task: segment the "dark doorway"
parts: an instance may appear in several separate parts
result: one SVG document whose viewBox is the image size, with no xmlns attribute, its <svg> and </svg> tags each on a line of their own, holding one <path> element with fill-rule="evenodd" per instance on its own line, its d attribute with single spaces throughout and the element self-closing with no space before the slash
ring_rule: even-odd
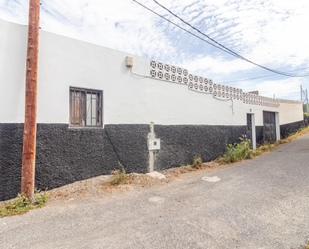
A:
<svg viewBox="0 0 309 249">
<path fill-rule="evenodd" d="M 263 114 L 263 127 L 264 127 L 263 131 L 264 141 L 272 142 L 276 141 L 276 128 L 275 113 L 273 112 L 268 112 L 264 111 Z"/>
<path fill-rule="evenodd" d="M 247 129 L 246 127 L 247 133 L 247 137 L 250 141 L 250 145 L 252 146 L 252 114 L 247 114 Z"/>
</svg>

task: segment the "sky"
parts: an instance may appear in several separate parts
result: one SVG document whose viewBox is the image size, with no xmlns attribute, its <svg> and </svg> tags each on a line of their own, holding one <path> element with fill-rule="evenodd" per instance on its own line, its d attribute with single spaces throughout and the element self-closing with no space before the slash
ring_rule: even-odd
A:
<svg viewBox="0 0 309 249">
<path fill-rule="evenodd" d="M 275 74 L 233 56 L 214 47 L 177 27 L 130 0 L 41 0 L 40 26 L 42 30 L 111 48 L 186 68 L 191 73 L 210 78 L 217 83 L 241 88 L 245 91 L 252 91 L 259 90 L 260 94 L 264 96 L 287 99 L 300 100 L 300 84 L 305 88 L 309 88 L 308 77 L 288 77 Z M 166 0 L 156 0 L 162 5 L 212 39 L 253 62 L 268 68 L 283 72 L 293 71 L 294 75 L 304 75 L 309 74 L 309 36 L 307 29 L 309 22 L 309 0 L 303 0 Z M 0 19 L 27 25 L 29 0 L 0 0 Z M 151 0 L 136 0 L 149 8 L 185 29 L 208 41 L 214 43 L 175 17 Z M 249 79 L 260 77 L 254 80 Z"/>
</svg>

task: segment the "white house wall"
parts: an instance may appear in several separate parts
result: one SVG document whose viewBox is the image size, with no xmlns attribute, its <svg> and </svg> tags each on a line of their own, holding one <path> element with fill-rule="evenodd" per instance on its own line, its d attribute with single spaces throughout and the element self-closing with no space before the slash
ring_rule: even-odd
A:
<svg viewBox="0 0 309 249">
<path fill-rule="evenodd" d="M 297 122 L 303 117 L 303 113 L 302 104 L 300 103 L 290 104 L 292 103 L 285 103 L 284 100 L 282 100 L 279 107 L 279 121 L 281 125 L 290 123 Z"/>
<path fill-rule="evenodd" d="M 6 22 L 0 20 L 0 71 L 0 123 L 7 123 L 24 122 L 25 85 L 26 59 L 27 45 L 27 27 Z"/>
<path fill-rule="evenodd" d="M 103 99 L 104 124 L 148 124 L 152 121 L 157 124 L 168 125 L 246 125 L 246 113 L 255 113 L 256 125 L 263 125 L 262 110 L 280 112 L 280 124 L 295 122 L 302 119 L 302 112 L 301 105 L 291 104 L 283 104 L 278 108 L 245 104 L 239 100 L 217 100 L 210 94 L 204 94 L 189 90 L 187 85 L 181 85 L 151 78 L 142 77 L 131 74 L 130 69 L 125 64 L 126 55 L 134 58 L 132 72 L 140 75 L 149 76 L 150 60 L 137 56 L 42 31 L 41 30 L 39 44 L 38 93 L 38 110 L 37 119 L 38 123 L 60 123 L 69 124 L 69 87 L 74 86 L 84 88 L 104 90 Z M 1 93 L 0 104 L 11 108 L 0 108 L 0 123 L 24 123 L 24 97 L 27 27 L 0 21 L 1 34 L 0 49 L 5 52 L 1 58 Z"/>
</svg>

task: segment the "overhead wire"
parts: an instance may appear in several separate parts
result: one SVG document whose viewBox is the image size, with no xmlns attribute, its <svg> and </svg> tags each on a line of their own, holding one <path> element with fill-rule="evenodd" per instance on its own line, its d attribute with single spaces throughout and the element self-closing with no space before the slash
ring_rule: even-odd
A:
<svg viewBox="0 0 309 249">
<path fill-rule="evenodd" d="M 142 4 L 135 0 L 132 0 L 135 2 L 151 12 L 172 24 L 177 27 L 188 33 L 205 42 L 225 52 L 231 53 L 227 51 L 226 51 L 220 47 L 215 45 L 208 41 L 200 37 L 188 30 L 187 30 L 179 25 L 175 23 L 161 15 L 154 11 Z"/>
<path fill-rule="evenodd" d="M 228 48 L 223 45 L 204 33 L 190 24 L 174 13 L 166 7 L 159 3 L 158 1 L 154 0 L 153 0 L 155 3 L 175 17 L 202 35 L 206 37 L 218 45 L 231 53 L 231 54 L 252 64 L 274 73 L 279 74 L 290 77 L 304 77 L 309 76 L 309 74 L 301 76 L 288 74 L 285 72 L 283 72 L 266 67 L 256 63 L 242 56 Z"/>
<path fill-rule="evenodd" d="M 160 17 L 165 20 L 177 27 L 188 33 L 218 49 L 222 50 L 222 51 L 231 55 L 235 57 L 239 58 L 248 62 L 264 69 L 272 72 L 276 74 L 278 74 L 289 77 L 305 77 L 309 76 L 309 74 L 303 75 L 292 75 L 285 72 L 283 72 L 265 67 L 247 59 L 221 44 L 202 32 L 187 22 L 162 5 L 160 4 L 155 0 L 153 1 L 157 4 L 166 10 L 171 14 L 196 31 L 206 37 L 212 41 L 216 43 L 217 44 L 214 44 L 204 39 L 190 31 L 184 28 L 161 15 L 139 2 L 135 0 L 133 0 L 133 1 L 149 11 Z"/>
<path fill-rule="evenodd" d="M 239 82 L 253 80 L 261 78 L 271 77 L 272 76 L 276 76 L 276 74 L 271 74 L 267 75 L 261 76 L 250 78 L 237 80 L 222 82 L 218 82 L 218 84 L 223 84 L 228 83 Z M 305 68 L 298 69 L 289 71 L 287 72 L 299 71 L 304 70 L 309 68 L 309 67 L 305 67 Z"/>
</svg>

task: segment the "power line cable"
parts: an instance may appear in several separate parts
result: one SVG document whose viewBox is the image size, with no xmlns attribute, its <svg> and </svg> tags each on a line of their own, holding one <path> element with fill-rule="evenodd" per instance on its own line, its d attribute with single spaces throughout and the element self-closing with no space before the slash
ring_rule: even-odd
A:
<svg viewBox="0 0 309 249">
<path fill-rule="evenodd" d="M 243 79 L 231 81 L 222 82 L 218 82 L 218 84 L 223 84 L 227 83 L 240 82 L 244 81 L 253 80 L 261 78 L 272 77 L 270 76 L 274 76 L 277 74 L 268 74 L 270 75 L 266 75 L 252 78 Z M 305 68 L 298 69 L 289 71 L 287 72 L 299 71 L 304 70 L 309 68 L 309 67 L 305 67 Z"/>
<path fill-rule="evenodd" d="M 220 47 L 215 45 L 208 41 L 187 30 L 179 25 L 175 23 L 161 15 L 154 11 L 142 4 L 135 0 L 132 0 L 135 2 L 151 12 L 165 20 L 177 27 L 188 33 L 205 42 L 223 51 L 231 54 L 231 53 L 225 50 Z"/>
<path fill-rule="evenodd" d="M 240 58 L 248 62 L 264 69 L 270 71 L 274 73 L 279 74 L 290 77 L 304 77 L 309 76 L 309 74 L 301 76 L 297 75 L 292 75 L 285 72 L 283 72 L 266 67 L 249 60 L 235 52 L 221 44 L 207 35 L 202 32 L 198 29 L 193 26 L 187 22 L 185 21 L 177 15 L 175 14 L 170 10 L 155 0 L 153 0 L 154 2 L 162 8 L 169 12 L 172 15 L 177 18 L 182 22 L 189 26 L 190 27 L 195 30 L 202 35 L 206 37 L 217 44 L 221 47 L 228 51 L 232 53 L 232 55 L 236 55 L 236 57 Z"/>
<path fill-rule="evenodd" d="M 188 23 L 166 8 L 158 3 L 158 2 L 154 0 L 156 3 L 176 17 L 204 36 L 218 44 L 219 46 L 216 45 L 202 38 L 188 30 L 175 23 L 161 15 L 149 8 L 139 2 L 135 0 L 133 0 L 133 1 L 149 11 L 160 17 L 165 20 L 177 27 L 188 33 L 205 42 L 227 53 L 236 57 L 244 60 L 248 62 L 264 69 L 272 72 L 276 74 L 278 74 L 289 77 L 305 77 L 309 76 L 309 74 L 303 75 L 293 75 L 282 72 L 272 69 L 268 68 L 253 62 L 245 58 L 233 51 L 227 48 L 213 39 L 208 36 Z"/>
</svg>

